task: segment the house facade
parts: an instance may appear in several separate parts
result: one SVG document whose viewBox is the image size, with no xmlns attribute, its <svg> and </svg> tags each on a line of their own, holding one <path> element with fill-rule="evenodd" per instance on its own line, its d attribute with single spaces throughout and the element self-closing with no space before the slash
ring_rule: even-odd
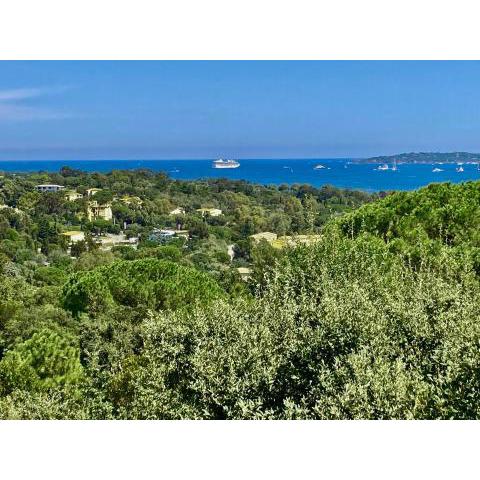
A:
<svg viewBox="0 0 480 480">
<path fill-rule="evenodd" d="M 110 202 L 102 205 L 95 201 L 90 201 L 87 210 L 87 217 L 89 221 L 92 221 L 99 218 L 109 221 L 112 220 L 113 216 Z"/>
<path fill-rule="evenodd" d="M 35 186 L 35 189 L 40 192 L 57 192 L 62 190 L 66 188 L 65 187 L 60 185 L 52 184 L 41 184 Z"/>
</svg>

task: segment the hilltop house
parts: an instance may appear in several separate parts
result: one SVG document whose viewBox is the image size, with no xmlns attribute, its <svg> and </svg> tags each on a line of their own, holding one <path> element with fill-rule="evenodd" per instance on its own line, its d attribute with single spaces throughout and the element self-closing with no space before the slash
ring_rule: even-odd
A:
<svg viewBox="0 0 480 480">
<path fill-rule="evenodd" d="M 57 192 L 62 190 L 66 188 L 65 187 L 60 185 L 52 184 L 39 184 L 41 185 L 36 185 L 36 190 L 40 192 Z"/>
<path fill-rule="evenodd" d="M 109 221 L 112 220 L 113 216 L 110 202 L 102 205 L 96 201 L 92 201 L 88 203 L 87 214 L 88 221 L 92 221 L 99 218 Z"/>
<path fill-rule="evenodd" d="M 247 267 L 239 267 L 236 269 L 240 276 L 242 280 L 247 281 L 248 281 L 251 276 L 252 272 L 252 269 Z"/>
<path fill-rule="evenodd" d="M 185 212 L 184 208 L 180 207 L 178 207 L 173 210 L 169 212 L 169 215 L 184 215 L 185 213 Z"/>
<path fill-rule="evenodd" d="M 70 201 L 74 201 L 78 199 L 83 198 L 83 195 L 75 191 L 67 191 L 65 192 L 66 198 Z"/>
<path fill-rule="evenodd" d="M 103 189 L 97 188 L 91 188 L 86 190 L 86 195 L 89 197 L 94 195 L 98 192 L 102 190 Z"/>
<path fill-rule="evenodd" d="M 222 210 L 215 208 L 202 208 L 195 210 L 198 212 L 203 216 L 208 215 L 214 217 L 222 215 Z"/>
<path fill-rule="evenodd" d="M 66 231 L 68 232 L 64 232 L 61 234 L 68 238 L 70 244 L 72 244 L 76 243 L 85 239 L 85 236 L 83 231 Z"/>
<path fill-rule="evenodd" d="M 285 236 L 279 237 L 275 240 L 271 241 L 270 243 L 274 248 L 281 249 L 287 246 L 310 245 L 321 240 L 321 235 L 315 234 L 310 234 L 308 235 L 301 235 Z"/>
<path fill-rule="evenodd" d="M 151 233 L 148 238 L 148 240 L 158 242 L 165 242 L 170 240 L 174 238 L 182 238 L 187 239 L 189 238 L 189 234 L 188 230 L 159 229 L 155 228 Z"/>
<path fill-rule="evenodd" d="M 99 246 L 101 250 L 106 251 L 111 250 L 115 246 L 129 246 L 135 249 L 137 248 L 139 240 L 138 237 L 134 237 L 128 238 L 124 233 L 116 234 L 112 234 L 108 233 L 100 237 L 96 237 L 95 240 Z"/>
<path fill-rule="evenodd" d="M 250 237 L 253 241 L 257 243 L 263 240 L 266 240 L 267 242 L 271 242 L 277 239 L 277 235 L 276 233 L 268 232 L 262 232 L 252 235 L 250 235 Z"/>
</svg>

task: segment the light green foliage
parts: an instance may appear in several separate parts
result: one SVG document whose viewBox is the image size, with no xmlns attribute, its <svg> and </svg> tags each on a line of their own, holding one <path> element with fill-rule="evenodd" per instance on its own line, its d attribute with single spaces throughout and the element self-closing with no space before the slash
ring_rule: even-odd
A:
<svg viewBox="0 0 480 480">
<path fill-rule="evenodd" d="M 351 240 L 331 236 L 314 246 L 292 250 L 269 279 L 267 291 L 254 302 L 239 300 L 232 303 L 218 302 L 207 308 L 198 308 L 192 314 L 164 313 L 152 317 L 146 324 L 144 352 L 138 357 L 127 359 L 108 387 L 119 414 L 127 418 L 478 418 L 480 399 L 479 355 L 480 325 L 477 320 L 480 309 L 480 289 L 475 274 L 448 260 L 448 252 L 444 252 L 444 268 L 440 273 L 426 265 L 418 272 L 412 271 L 381 242 L 368 238 Z"/>
</svg>

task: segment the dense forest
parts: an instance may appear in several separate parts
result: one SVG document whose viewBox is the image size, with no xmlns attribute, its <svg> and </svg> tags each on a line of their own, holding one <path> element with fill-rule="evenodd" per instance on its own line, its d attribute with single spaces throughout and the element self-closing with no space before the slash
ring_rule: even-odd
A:
<svg viewBox="0 0 480 480">
<path fill-rule="evenodd" d="M 265 186 L 227 180 L 177 181 L 146 170 L 88 174 L 66 167 L 57 173 L 3 175 L 0 179 L 0 291 L 0 419 L 387 419 L 478 418 L 480 414 L 480 182 L 433 184 L 418 191 L 372 195 L 325 186 L 319 189 L 306 185 Z M 53 185 L 58 191 L 38 191 L 40 185 Z"/>
</svg>

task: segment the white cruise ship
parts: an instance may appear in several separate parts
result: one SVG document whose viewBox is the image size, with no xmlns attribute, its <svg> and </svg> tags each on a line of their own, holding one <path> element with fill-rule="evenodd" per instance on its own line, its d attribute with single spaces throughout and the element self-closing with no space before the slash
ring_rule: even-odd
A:
<svg viewBox="0 0 480 480">
<path fill-rule="evenodd" d="M 212 167 L 215 168 L 223 168 L 221 169 L 229 168 L 227 169 L 237 168 L 241 165 L 238 161 L 229 159 L 230 160 L 219 159 L 214 161 L 213 162 Z"/>
</svg>

